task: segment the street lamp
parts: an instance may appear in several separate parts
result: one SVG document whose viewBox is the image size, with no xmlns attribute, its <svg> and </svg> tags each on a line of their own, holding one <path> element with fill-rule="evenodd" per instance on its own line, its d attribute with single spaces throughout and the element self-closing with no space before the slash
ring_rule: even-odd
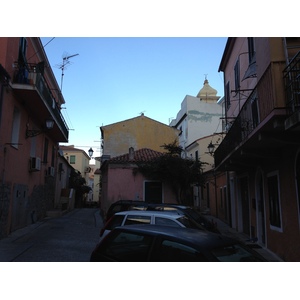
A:
<svg viewBox="0 0 300 300">
<path fill-rule="evenodd" d="M 88 151 L 88 153 L 90 157 L 91 159 L 92 157 L 94 152 L 92 148 L 91 147 Z"/>
<path fill-rule="evenodd" d="M 47 119 L 45 122 L 46 128 L 42 130 L 32 130 L 28 129 L 29 125 L 28 123 L 26 126 L 26 138 L 30 138 L 38 135 L 46 131 L 47 130 L 49 130 L 53 128 L 54 124 L 54 120 L 52 119 Z"/>
<path fill-rule="evenodd" d="M 213 156 L 215 147 L 212 143 L 213 142 L 210 142 L 207 148 L 208 148 L 208 150 L 209 154 Z"/>
</svg>

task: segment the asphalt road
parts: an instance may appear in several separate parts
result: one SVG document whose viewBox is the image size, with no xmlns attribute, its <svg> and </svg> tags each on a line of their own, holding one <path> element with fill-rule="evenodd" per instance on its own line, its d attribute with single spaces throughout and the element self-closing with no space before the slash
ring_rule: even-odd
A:
<svg viewBox="0 0 300 300">
<path fill-rule="evenodd" d="M 0 261 L 5 262 L 88 262 L 92 251 L 99 240 L 99 232 L 103 225 L 102 219 L 97 208 L 84 208 L 80 209 L 76 209 L 60 217 L 54 218 L 47 218 L 42 221 L 12 233 L 9 237 L 0 240 Z"/>
</svg>

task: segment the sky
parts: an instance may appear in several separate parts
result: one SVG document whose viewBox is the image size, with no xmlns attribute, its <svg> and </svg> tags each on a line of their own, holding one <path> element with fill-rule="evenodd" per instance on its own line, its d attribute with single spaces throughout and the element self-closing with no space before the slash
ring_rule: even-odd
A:
<svg viewBox="0 0 300 300">
<path fill-rule="evenodd" d="M 222 97 L 224 93 L 223 86 L 223 73 L 218 70 L 225 46 L 227 41 L 227 37 L 81 37 L 40 37 L 57 82 L 61 87 L 66 104 L 63 106 L 62 113 L 69 127 L 69 142 L 63 144 L 73 145 L 87 152 L 91 146 L 94 151 L 94 157 L 100 156 L 100 127 L 136 117 L 142 113 L 146 116 L 167 125 L 175 118 L 181 107 L 181 103 L 186 95 L 196 96 L 207 78 L 211 86 L 218 91 L 217 95 Z M 63 57 L 73 56 L 68 59 L 62 76 Z"/>
</svg>

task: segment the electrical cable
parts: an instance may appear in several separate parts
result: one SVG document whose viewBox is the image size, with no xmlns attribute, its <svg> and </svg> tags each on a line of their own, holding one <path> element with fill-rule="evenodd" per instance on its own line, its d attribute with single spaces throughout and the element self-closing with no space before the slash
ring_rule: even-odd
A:
<svg viewBox="0 0 300 300">
<path fill-rule="evenodd" d="M 56 38 L 54 37 L 44 45 L 43 44 L 43 48 L 44 48 L 54 39 Z M 37 51 L 29 58 L 28 57 L 28 61 L 33 57 L 39 52 L 39 50 Z"/>
</svg>

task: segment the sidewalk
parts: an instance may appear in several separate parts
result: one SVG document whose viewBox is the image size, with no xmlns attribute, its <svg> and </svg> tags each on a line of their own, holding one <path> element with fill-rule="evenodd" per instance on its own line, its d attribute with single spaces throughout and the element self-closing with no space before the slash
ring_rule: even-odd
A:
<svg viewBox="0 0 300 300">
<path fill-rule="evenodd" d="M 238 232 L 227 224 L 219 219 L 213 216 L 209 215 L 205 215 L 205 216 L 209 221 L 213 221 L 220 233 L 226 236 L 228 236 L 235 239 L 247 244 L 248 246 L 252 248 L 252 250 L 256 252 L 262 256 L 266 259 L 271 262 L 283 262 L 283 260 L 281 259 L 276 255 L 267 249 L 261 246 L 254 242 L 251 242 L 246 234 Z"/>
</svg>

